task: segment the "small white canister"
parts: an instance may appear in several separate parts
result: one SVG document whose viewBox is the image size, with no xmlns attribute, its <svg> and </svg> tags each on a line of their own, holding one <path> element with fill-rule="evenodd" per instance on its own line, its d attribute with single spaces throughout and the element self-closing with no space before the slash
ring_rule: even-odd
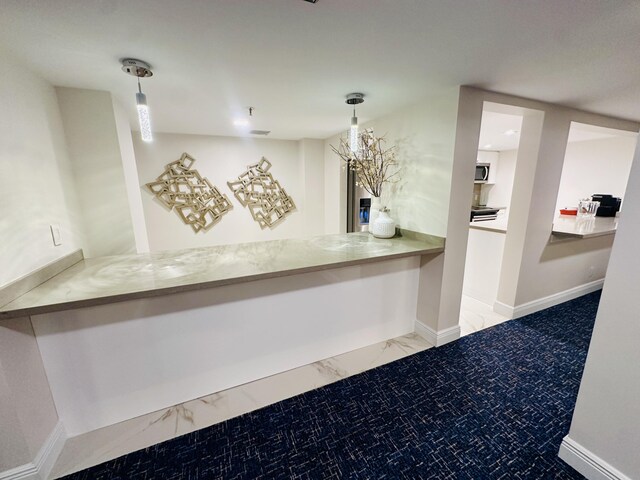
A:
<svg viewBox="0 0 640 480">
<path fill-rule="evenodd" d="M 391 238 L 395 236 L 396 230 L 396 223 L 388 214 L 389 209 L 383 208 L 380 212 L 378 216 L 374 221 L 373 226 L 372 233 L 374 237 L 379 238 Z"/>
</svg>

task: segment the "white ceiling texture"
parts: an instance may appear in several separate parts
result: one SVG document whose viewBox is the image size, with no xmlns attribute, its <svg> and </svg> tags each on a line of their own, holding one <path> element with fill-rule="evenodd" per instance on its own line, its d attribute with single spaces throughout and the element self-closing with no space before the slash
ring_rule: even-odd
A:
<svg viewBox="0 0 640 480">
<path fill-rule="evenodd" d="M 119 58 L 135 57 L 150 62 L 156 75 L 144 81 L 155 131 L 236 136 L 239 132 L 231 121 L 248 106 L 256 107 L 253 128 L 271 130 L 273 138 L 325 138 L 347 128 L 350 112 L 343 95 L 357 90 L 368 96 L 358 112 L 362 121 L 382 116 L 425 96 L 434 86 L 469 85 L 640 121 L 640 64 L 637 53 L 640 42 L 640 3 L 636 0 L 525 0 L 319 0 L 316 4 L 295 0 L 3 0 L 0 9 L 0 46 L 55 85 L 108 90 L 127 108 L 135 126 L 135 79 L 121 72 Z"/>
<path fill-rule="evenodd" d="M 522 116 L 487 110 L 485 106 L 483 113 L 478 148 L 479 150 L 492 151 L 501 151 L 517 149 L 519 145 L 522 122 Z M 583 141 L 593 140 L 617 137 L 634 137 L 638 134 L 631 132 L 618 130 L 602 127 L 572 122 L 569 133 L 568 139 L 568 143 Z"/>
</svg>

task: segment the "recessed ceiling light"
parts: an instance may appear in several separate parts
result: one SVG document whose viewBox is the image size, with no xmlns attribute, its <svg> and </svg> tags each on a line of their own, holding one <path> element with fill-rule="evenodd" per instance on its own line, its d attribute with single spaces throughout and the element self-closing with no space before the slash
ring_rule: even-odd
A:
<svg viewBox="0 0 640 480">
<path fill-rule="evenodd" d="M 505 130 L 504 135 L 510 136 L 515 135 L 519 133 L 517 130 L 510 129 L 506 131 Z"/>
<path fill-rule="evenodd" d="M 239 127 L 244 127 L 249 126 L 249 120 L 247 119 L 236 119 L 233 121 L 233 125 Z"/>
<path fill-rule="evenodd" d="M 488 149 L 492 147 L 494 145 L 490 144 L 485 144 L 483 148 Z"/>
</svg>

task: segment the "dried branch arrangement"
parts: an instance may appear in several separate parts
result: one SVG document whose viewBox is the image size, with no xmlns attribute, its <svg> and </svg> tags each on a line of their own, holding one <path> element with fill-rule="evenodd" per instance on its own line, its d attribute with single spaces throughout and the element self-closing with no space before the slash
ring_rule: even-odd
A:
<svg viewBox="0 0 640 480">
<path fill-rule="evenodd" d="M 352 152 L 347 138 L 341 137 L 339 147 L 331 146 L 332 150 L 344 161 L 346 166 L 356 174 L 357 185 L 361 186 L 374 197 L 381 197 L 383 183 L 394 183 L 399 172 L 399 166 L 395 152 L 395 146 L 385 148 L 386 141 L 384 137 L 376 137 L 371 129 L 366 129 L 359 136 L 359 148 L 357 152 Z"/>
</svg>

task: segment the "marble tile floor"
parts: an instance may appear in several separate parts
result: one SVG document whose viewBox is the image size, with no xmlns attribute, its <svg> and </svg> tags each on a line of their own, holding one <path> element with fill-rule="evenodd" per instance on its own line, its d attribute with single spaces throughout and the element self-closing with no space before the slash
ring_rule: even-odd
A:
<svg viewBox="0 0 640 480">
<path fill-rule="evenodd" d="M 226 420 L 382 365 L 433 347 L 426 340 L 413 333 L 346 353 L 194 400 L 68 439 L 51 473 L 51 478 L 57 478 L 185 434 Z"/>
<path fill-rule="evenodd" d="M 509 320 L 509 318 L 494 312 L 491 306 L 484 303 L 469 296 L 463 295 L 461 304 L 460 319 L 459 321 L 462 337 L 489 327 L 494 326 Z"/>
</svg>

